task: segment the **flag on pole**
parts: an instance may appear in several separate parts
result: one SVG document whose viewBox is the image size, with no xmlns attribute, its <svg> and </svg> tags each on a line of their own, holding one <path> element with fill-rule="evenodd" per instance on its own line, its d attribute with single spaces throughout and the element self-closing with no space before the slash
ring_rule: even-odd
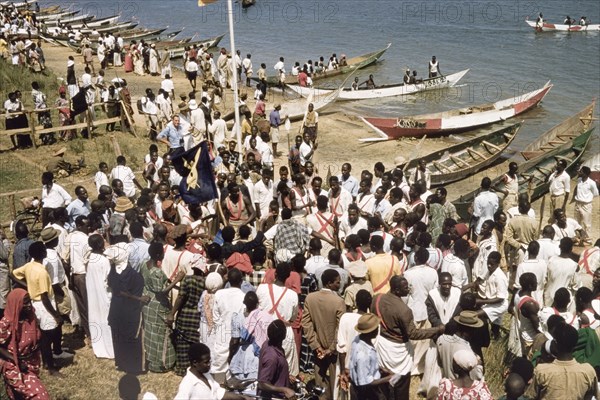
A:
<svg viewBox="0 0 600 400">
<path fill-rule="evenodd" d="M 198 6 L 201 7 L 202 7 L 215 2 L 219 0 L 198 0 Z"/>
<path fill-rule="evenodd" d="M 180 194 L 183 200 L 188 204 L 199 204 L 209 201 L 218 197 L 217 190 L 212 170 L 209 152 L 207 142 L 203 142 L 186 151 L 177 152 L 172 155 L 172 162 L 175 169 L 182 177 L 180 185 Z"/>
</svg>

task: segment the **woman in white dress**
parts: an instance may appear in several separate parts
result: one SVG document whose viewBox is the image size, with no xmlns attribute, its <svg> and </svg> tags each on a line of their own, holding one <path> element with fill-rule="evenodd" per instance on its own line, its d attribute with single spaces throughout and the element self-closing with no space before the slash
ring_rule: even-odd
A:
<svg viewBox="0 0 600 400">
<path fill-rule="evenodd" d="M 153 76 L 158 76 L 159 74 L 159 56 L 154 44 L 152 44 L 151 47 L 149 55 L 150 55 L 149 60 L 149 66 L 150 74 Z"/>
<path fill-rule="evenodd" d="M 104 249 L 104 239 L 99 235 L 93 235 L 89 238 L 88 243 L 92 251 L 87 261 L 86 284 L 88 300 L 88 316 L 92 347 L 96 357 L 114 359 L 114 353 L 111 329 L 108 323 L 108 316 L 112 294 L 111 293 L 107 283 L 107 277 L 110 271 L 110 263 L 107 257 L 103 255 Z"/>
<path fill-rule="evenodd" d="M 214 298 L 216 291 L 223 287 L 223 280 L 221 275 L 217 272 L 212 272 L 207 275 L 205 282 L 205 286 L 206 290 L 202 293 L 198 306 L 198 310 L 200 313 L 200 325 L 199 329 L 200 337 L 200 342 L 205 344 L 210 348 L 214 348 L 216 339 L 217 331 L 213 316 Z"/>
</svg>

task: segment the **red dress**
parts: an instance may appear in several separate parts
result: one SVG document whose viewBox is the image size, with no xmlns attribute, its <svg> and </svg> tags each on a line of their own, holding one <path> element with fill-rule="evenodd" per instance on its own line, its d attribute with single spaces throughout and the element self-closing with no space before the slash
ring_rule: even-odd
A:
<svg viewBox="0 0 600 400">
<path fill-rule="evenodd" d="M 32 310 L 29 317 L 24 320 L 19 320 L 19 315 L 22 308 L 23 297 L 28 293 L 22 289 L 15 289 L 8 294 L 5 315 L 0 321 L 0 345 L 4 346 L 12 354 L 18 356 L 18 360 L 27 367 L 27 372 L 22 372 L 14 360 L 0 359 L 0 366 L 10 399 L 15 399 L 15 394 L 18 394 L 20 399 L 35 400 L 47 400 L 51 398 L 39 378 L 39 374 L 41 362 L 41 353 L 38 345 L 41 334 Z M 12 307 L 15 312 L 10 312 Z"/>
</svg>

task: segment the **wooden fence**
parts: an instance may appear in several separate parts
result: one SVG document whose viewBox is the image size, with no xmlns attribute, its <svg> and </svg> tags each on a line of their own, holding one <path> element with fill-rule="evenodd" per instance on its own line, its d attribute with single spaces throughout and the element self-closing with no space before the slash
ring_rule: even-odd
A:
<svg viewBox="0 0 600 400">
<path fill-rule="evenodd" d="M 93 117 L 89 106 L 85 113 L 79 114 L 83 116 L 80 122 L 70 124 L 65 126 L 54 124 L 49 128 L 45 128 L 39 124 L 37 114 L 48 112 L 52 113 L 55 112 L 58 116 L 58 110 L 64 107 L 50 107 L 45 109 L 29 110 L 25 110 L 11 114 L 4 113 L 0 115 L 0 120 L 6 120 L 9 116 L 26 115 L 28 122 L 28 127 L 8 130 L 4 129 L 0 129 L 0 136 L 10 136 L 18 134 L 29 134 L 32 140 L 33 147 L 37 149 L 37 141 L 42 134 L 57 133 L 68 130 L 88 129 L 88 139 L 92 138 L 91 132 L 94 128 L 113 123 L 120 123 L 122 130 L 128 129 L 130 133 L 137 137 L 134 124 L 133 117 L 129 114 L 121 99 L 119 102 L 120 111 L 119 116 L 109 118 L 107 117 L 98 119 Z M 91 107 L 95 110 L 106 105 L 106 103 L 95 103 Z M 59 118 L 52 118 L 53 122 Z M 81 118 L 79 115 L 74 118 Z"/>
</svg>

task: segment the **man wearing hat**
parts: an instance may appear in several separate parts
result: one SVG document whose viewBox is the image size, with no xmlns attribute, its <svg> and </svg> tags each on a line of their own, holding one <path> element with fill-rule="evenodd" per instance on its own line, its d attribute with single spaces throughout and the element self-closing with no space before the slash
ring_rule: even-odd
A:
<svg viewBox="0 0 600 400">
<path fill-rule="evenodd" d="M 392 376 L 392 374 L 382 378 L 378 361 L 378 352 L 374 346 L 373 341 L 378 335 L 380 320 L 375 314 L 364 314 L 359 318 L 355 328 L 359 335 L 353 342 L 345 375 L 342 379 L 342 385 L 347 387 L 347 379 L 350 378 L 351 388 L 350 386 L 351 398 L 365 400 L 382 400 L 388 398 L 387 388 L 385 384 L 389 382 Z"/>
<path fill-rule="evenodd" d="M 346 268 L 350 275 L 353 282 L 345 289 L 344 296 L 344 300 L 347 311 L 352 312 L 356 311 L 357 306 L 356 303 L 356 294 L 361 290 L 365 290 L 372 295 L 374 294 L 371 282 L 366 279 L 367 271 L 367 266 L 365 262 L 359 259 L 359 260 L 351 262 Z"/>
<path fill-rule="evenodd" d="M 269 116 L 269 121 L 271 129 L 271 140 L 273 152 L 273 155 L 278 156 L 277 150 L 277 146 L 279 142 L 279 127 L 282 123 L 280 115 L 281 105 L 279 104 L 275 104 L 274 109 Z"/>
<path fill-rule="evenodd" d="M 455 379 L 457 376 L 452 368 L 453 360 L 453 355 L 460 350 L 466 350 L 473 351 L 470 343 L 476 335 L 478 329 L 484 326 L 484 322 L 477 316 L 477 312 L 465 310 L 452 318 L 455 328 L 455 334 L 447 334 L 441 335 L 437 342 L 439 361 L 443 378 Z M 481 379 L 483 376 L 483 368 L 480 362 L 478 367 L 473 370 L 471 377 L 475 379 Z"/>
</svg>

